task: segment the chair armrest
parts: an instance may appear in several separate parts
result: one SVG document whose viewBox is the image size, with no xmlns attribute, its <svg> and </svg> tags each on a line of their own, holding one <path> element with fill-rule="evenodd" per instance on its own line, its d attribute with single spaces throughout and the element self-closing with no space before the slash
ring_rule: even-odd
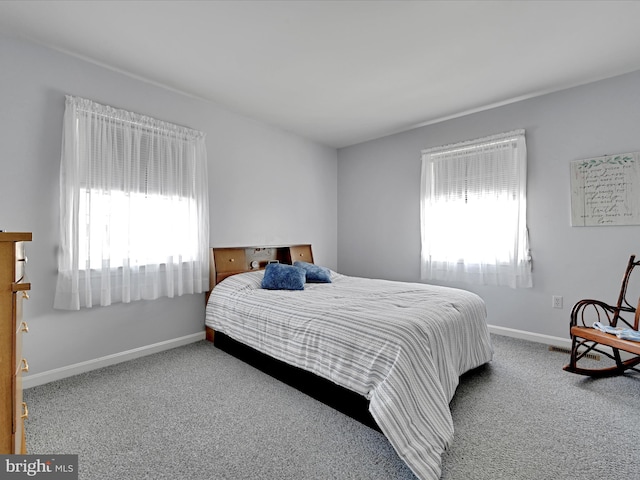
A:
<svg viewBox="0 0 640 480">
<path fill-rule="evenodd" d="M 608 325 L 615 325 L 614 321 L 617 320 L 616 307 L 612 306 L 601 301 L 589 299 L 584 299 L 576 303 L 572 308 L 571 315 L 570 326 L 580 326 L 591 327 L 595 321 Z"/>
</svg>

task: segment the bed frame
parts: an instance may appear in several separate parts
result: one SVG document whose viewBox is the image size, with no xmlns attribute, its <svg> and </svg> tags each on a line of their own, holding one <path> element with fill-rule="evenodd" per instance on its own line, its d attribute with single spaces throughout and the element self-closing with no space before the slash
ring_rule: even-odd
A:
<svg viewBox="0 0 640 480">
<path fill-rule="evenodd" d="M 280 361 L 258 351 L 206 326 L 206 338 L 217 347 L 275 378 L 376 430 L 380 430 L 378 426 L 368 410 L 368 400 L 363 396 L 307 371 Z M 207 300 L 216 284 L 231 275 L 264 269 L 268 263 L 275 262 L 292 264 L 296 261 L 303 261 L 314 264 L 311 244 L 298 244 L 277 246 L 214 248 L 210 249 L 210 289 L 206 296 Z"/>
</svg>

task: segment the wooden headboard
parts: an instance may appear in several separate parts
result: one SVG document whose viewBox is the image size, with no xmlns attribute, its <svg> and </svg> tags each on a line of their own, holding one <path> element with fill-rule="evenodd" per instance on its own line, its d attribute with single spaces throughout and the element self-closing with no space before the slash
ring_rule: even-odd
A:
<svg viewBox="0 0 640 480">
<path fill-rule="evenodd" d="M 264 269 L 268 263 L 275 262 L 292 264 L 296 261 L 302 261 L 313 263 L 312 249 L 310 244 L 255 247 L 238 247 L 210 248 L 210 282 L 209 293 L 215 285 L 227 277 L 235 274 Z"/>
</svg>

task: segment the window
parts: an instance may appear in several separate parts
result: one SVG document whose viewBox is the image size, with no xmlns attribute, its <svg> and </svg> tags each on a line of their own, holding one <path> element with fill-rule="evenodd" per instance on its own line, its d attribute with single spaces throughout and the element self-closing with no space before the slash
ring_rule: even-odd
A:
<svg viewBox="0 0 640 480">
<path fill-rule="evenodd" d="M 97 189 L 90 190 L 83 188 L 80 192 L 79 213 L 79 219 L 87 218 L 88 235 L 79 238 L 79 258 L 84 259 L 84 270 L 98 270 L 103 268 L 104 252 L 101 246 L 111 238 L 118 240 L 109 242 L 108 269 L 119 268 L 128 263 L 135 265 L 161 264 L 166 263 L 169 252 L 179 252 L 186 261 L 196 261 L 198 252 L 198 226 L 189 220 L 189 212 L 196 209 L 195 199 L 186 197 L 174 197 L 117 191 L 103 192 Z M 172 224 L 171 228 L 165 228 L 168 223 Z M 113 214 L 114 220 L 110 218 Z"/>
<path fill-rule="evenodd" d="M 526 148 L 524 130 L 519 130 L 476 140 L 424 150 L 422 155 L 421 216 L 422 249 L 421 254 L 421 277 L 425 280 L 459 281 L 476 284 L 509 286 L 515 288 L 532 286 L 531 271 L 526 220 Z"/>
<path fill-rule="evenodd" d="M 204 134 L 144 116 L 98 104 L 89 100 L 66 96 L 60 180 L 61 240 L 55 307 L 76 310 L 85 307 L 202 292 L 208 288 L 208 246 L 209 242 L 207 168 Z"/>
</svg>

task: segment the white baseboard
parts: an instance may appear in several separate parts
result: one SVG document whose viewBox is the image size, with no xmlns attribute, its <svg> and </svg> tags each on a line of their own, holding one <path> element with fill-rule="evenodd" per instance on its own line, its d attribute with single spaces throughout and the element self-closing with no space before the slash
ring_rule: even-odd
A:
<svg viewBox="0 0 640 480">
<path fill-rule="evenodd" d="M 205 339 L 205 331 L 153 344 L 114 354 L 59 368 L 39 373 L 23 376 L 23 387 L 24 389 L 44 384 L 82 373 L 152 354 L 167 350 L 192 343 Z"/>
<path fill-rule="evenodd" d="M 522 339 L 557 347 L 562 347 L 570 351 L 572 347 L 572 343 L 570 338 L 564 338 L 535 333 L 503 327 L 491 325 L 488 325 L 490 333 Z M 634 357 L 634 355 L 620 350 L 620 354 L 623 361 Z M 613 354 L 612 348 L 604 345 L 598 345 L 599 349 Z"/>
<path fill-rule="evenodd" d="M 558 337 L 542 334 L 535 333 L 504 327 L 492 325 L 487 325 L 490 333 L 522 339 L 553 346 L 562 347 L 570 349 L 571 347 L 571 339 Z"/>
<path fill-rule="evenodd" d="M 161 342 L 114 354 L 59 368 L 35 374 L 23 376 L 23 388 L 29 388 L 100 368 L 178 347 L 205 339 L 205 331 Z M 490 333 L 517 338 L 559 347 L 571 349 L 571 340 L 569 339 L 493 325 L 487 325 Z"/>
</svg>

